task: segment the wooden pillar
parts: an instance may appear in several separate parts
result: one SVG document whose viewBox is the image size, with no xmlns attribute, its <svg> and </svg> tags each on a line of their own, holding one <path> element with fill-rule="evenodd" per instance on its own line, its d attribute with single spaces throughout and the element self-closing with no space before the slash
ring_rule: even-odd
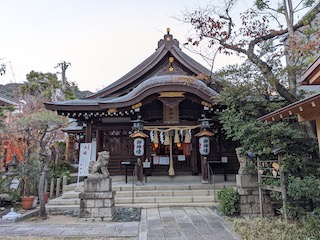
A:
<svg viewBox="0 0 320 240">
<path fill-rule="evenodd" d="M 102 151 L 101 146 L 101 131 L 100 130 L 96 130 L 96 139 L 97 149 L 97 153 L 101 151 Z"/>
<path fill-rule="evenodd" d="M 195 138 L 193 138 L 191 143 L 189 144 L 191 145 L 187 147 L 189 147 L 193 150 L 191 151 L 190 152 L 191 164 L 192 172 L 193 174 L 197 174 L 199 173 L 198 164 L 198 155 L 199 151 L 198 150 L 198 146 L 196 142 L 194 142 L 198 140 Z"/>
<path fill-rule="evenodd" d="M 86 130 L 85 143 L 91 143 L 92 139 L 92 124 L 91 120 L 90 120 L 86 122 Z"/>
<path fill-rule="evenodd" d="M 207 157 L 205 156 L 201 156 L 201 165 L 202 179 L 202 183 L 208 183 L 208 172 L 207 161 Z"/>
<path fill-rule="evenodd" d="M 137 161 L 137 174 L 136 172 L 137 176 L 137 180 L 141 182 L 142 184 L 143 180 L 143 163 L 144 159 L 142 158 L 138 158 Z"/>
<path fill-rule="evenodd" d="M 152 144 L 150 140 L 150 138 L 146 138 L 145 141 L 146 142 L 145 147 L 145 155 L 147 159 L 148 157 L 148 161 L 151 161 L 150 152 L 151 144 Z"/>
</svg>

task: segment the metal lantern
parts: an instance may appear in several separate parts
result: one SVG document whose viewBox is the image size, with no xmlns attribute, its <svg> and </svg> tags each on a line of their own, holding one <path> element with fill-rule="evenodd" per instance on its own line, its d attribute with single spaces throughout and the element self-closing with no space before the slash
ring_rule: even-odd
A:
<svg viewBox="0 0 320 240">
<path fill-rule="evenodd" d="M 144 126 L 144 121 L 142 120 L 141 119 L 139 115 L 138 118 L 135 120 L 130 121 L 133 123 L 132 130 L 135 131 L 142 131 Z"/>
<path fill-rule="evenodd" d="M 209 122 L 211 119 L 205 117 L 205 115 L 202 115 L 202 118 L 198 119 L 198 120 L 201 124 L 201 129 L 204 130 L 208 129 L 210 128 L 210 124 Z"/>
</svg>

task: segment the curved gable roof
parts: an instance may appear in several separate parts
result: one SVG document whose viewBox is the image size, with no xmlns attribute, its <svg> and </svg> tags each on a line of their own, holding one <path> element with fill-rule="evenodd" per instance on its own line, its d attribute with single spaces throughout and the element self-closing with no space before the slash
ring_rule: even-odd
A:
<svg viewBox="0 0 320 240">
<path fill-rule="evenodd" d="M 87 99 L 102 98 L 106 97 L 111 96 L 115 97 L 123 95 L 130 91 L 135 87 L 145 80 L 153 76 L 157 75 L 157 69 L 159 72 L 159 63 L 163 62 L 164 57 L 171 56 L 176 60 L 192 75 L 197 75 L 203 73 L 214 78 L 218 80 L 218 77 L 214 76 L 212 72 L 196 61 L 183 52 L 179 47 L 179 42 L 175 39 L 173 37 L 169 32 L 158 43 L 158 47 L 156 51 L 150 56 L 136 67 L 119 79 L 103 89 L 92 95 L 86 98 Z"/>
<path fill-rule="evenodd" d="M 157 76 L 146 80 L 140 84 L 132 91 L 125 95 L 119 97 L 113 98 L 105 98 L 87 99 L 73 100 L 57 102 L 49 102 L 45 103 L 46 108 L 50 110 L 81 111 L 90 109 L 97 111 L 110 108 L 124 108 L 132 105 L 137 103 L 141 101 L 148 96 L 157 93 L 165 91 L 173 91 L 171 90 L 187 92 L 196 95 L 204 100 L 209 101 L 214 96 L 219 95 L 214 90 L 210 88 L 204 83 L 200 80 L 194 80 L 186 83 L 186 76 L 182 75 L 164 75 L 162 76 Z"/>
<path fill-rule="evenodd" d="M 0 106 L 18 106 L 19 104 L 18 102 L 11 98 L 5 95 L 1 94 L 0 95 Z"/>
</svg>

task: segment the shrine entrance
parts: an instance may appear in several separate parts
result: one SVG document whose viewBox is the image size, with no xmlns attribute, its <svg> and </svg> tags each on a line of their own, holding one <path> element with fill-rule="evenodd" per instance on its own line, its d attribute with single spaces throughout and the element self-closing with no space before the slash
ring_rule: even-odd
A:
<svg viewBox="0 0 320 240">
<path fill-rule="evenodd" d="M 237 172 L 238 164 L 234 149 L 235 144 L 226 139 L 220 125 L 217 112 L 222 111 L 224 107 L 211 101 L 220 94 L 215 90 L 221 88 L 220 79 L 209 70 L 182 52 L 178 42 L 169 31 L 159 40 L 157 49 L 153 54 L 133 69 L 105 88 L 83 99 L 57 102 L 45 102 L 46 109 L 55 111 L 60 115 L 76 119 L 78 125 L 75 129 L 81 128 L 84 143 L 95 143 L 98 151 L 110 151 L 109 169 L 110 175 L 125 175 L 124 163 L 136 163 L 138 158 L 134 154 L 134 141 L 130 137 L 133 133 L 133 122 L 140 119 L 144 122 L 143 128 L 139 129 L 144 135 L 144 154 L 140 155 L 139 176 L 141 176 L 143 162 L 147 162 L 146 166 L 150 165 L 150 175 L 172 176 L 187 175 L 202 175 L 204 182 L 208 177 L 208 163 L 213 165 L 214 171 L 220 170 Z M 200 131 L 199 120 L 203 118 L 207 118 L 209 123 L 208 130 L 213 134 L 210 138 L 210 154 L 204 158 L 199 155 L 199 137 L 195 137 Z M 128 174 L 132 173 L 132 166 L 131 168 Z M 154 140 L 157 135 L 158 142 Z"/>
<path fill-rule="evenodd" d="M 197 161 L 194 154 L 192 143 L 177 142 L 177 137 L 175 142 L 174 135 L 165 139 L 164 134 L 159 133 L 158 139 L 160 138 L 158 144 L 154 143 L 154 137 L 155 131 L 145 131 L 152 138 L 147 140 L 146 149 L 146 155 L 140 160 L 150 162 L 150 169 L 148 169 L 148 174 L 156 176 L 169 176 L 170 161 L 172 158 L 172 166 L 176 175 L 191 175 L 197 172 Z M 133 166 L 137 159 L 133 154 L 133 139 L 129 137 L 131 129 L 128 125 L 127 129 L 114 129 L 102 130 L 100 136 L 101 147 L 100 151 L 105 150 L 110 152 L 109 169 L 110 175 L 120 175 L 124 173 L 124 166 L 120 163 L 125 162 L 131 162 Z M 133 167 L 127 169 L 129 174 L 132 174 Z"/>
</svg>

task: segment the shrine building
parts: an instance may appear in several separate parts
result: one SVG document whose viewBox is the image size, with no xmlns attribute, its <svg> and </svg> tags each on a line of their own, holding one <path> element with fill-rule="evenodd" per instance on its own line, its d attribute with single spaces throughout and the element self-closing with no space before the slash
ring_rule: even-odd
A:
<svg viewBox="0 0 320 240">
<path fill-rule="evenodd" d="M 149 162 L 148 174 L 155 176 L 163 176 L 202 175 L 203 182 L 208 181 L 208 172 L 211 168 L 215 174 L 224 174 L 226 179 L 228 174 L 236 174 L 239 166 L 235 151 L 236 143 L 226 139 L 216 113 L 222 110 L 223 106 L 213 104 L 212 99 L 219 95 L 215 90 L 214 83 L 219 83 L 220 79 L 207 69 L 182 51 L 177 40 L 172 37 L 169 28 L 163 38 L 159 41 L 156 51 L 136 67 L 119 79 L 103 89 L 84 99 L 45 103 L 46 109 L 55 111 L 60 115 L 75 119 L 78 124 L 77 129 L 68 131 L 72 138 L 85 143 L 94 143 L 98 152 L 106 150 L 110 152 L 109 171 L 111 175 L 124 175 L 124 163 L 138 163 L 142 168 L 144 162 Z M 134 143 L 133 134 L 137 129 L 145 139 L 142 155 L 137 157 L 134 151 Z M 207 155 L 201 155 L 199 149 L 204 146 L 198 143 L 201 136 L 207 136 L 209 141 Z M 209 76 L 212 80 L 212 88 L 206 85 L 204 81 L 199 79 L 199 76 Z"/>
</svg>

